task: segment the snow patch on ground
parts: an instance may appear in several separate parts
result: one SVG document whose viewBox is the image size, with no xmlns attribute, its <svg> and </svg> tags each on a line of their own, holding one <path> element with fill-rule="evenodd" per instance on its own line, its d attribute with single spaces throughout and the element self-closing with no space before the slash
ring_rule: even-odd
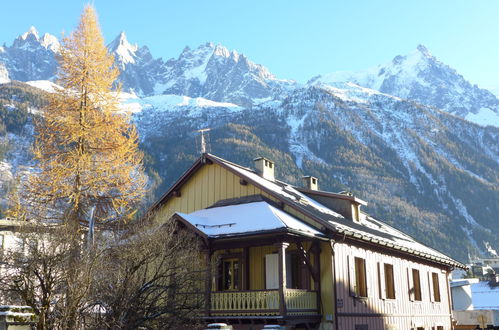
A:
<svg viewBox="0 0 499 330">
<path fill-rule="evenodd" d="M 450 195 L 449 196 L 453 202 L 459 212 L 468 223 L 474 227 L 483 227 L 475 221 L 475 219 L 468 213 L 467 209 L 461 200 Z"/>
<path fill-rule="evenodd" d="M 488 125 L 492 126 L 499 127 L 499 114 L 488 108 L 481 108 L 476 114 L 472 113 L 467 114 L 465 118 L 467 120 L 480 125 L 484 126 L 488 126 Z"/>
<path fill-rule="evenodd" d="M 9 83 L 10 82 L 9 75 L 7 70 L 3 64 L 4 63 L 0 63 L 0 84 L 7 83 Z M 1 50 L 0 52 L 1 54 Z"/>
<path fill-rule="evenodd" d="M 314 161 L 319 163 L 326 164 L 326 162 L 320 158 L 315 155 L 307 146 L 305 140 L 304 142 L 299 133 L 302 127 L 306 117 L 305 115 L 301 118 L 294 116 L 288 117 L 287 122 L 290 128 L 290 136 L 289 140 L 290 150 L 296 158 L 296 163 L 299 168 L 302 168 L 304 158 Z"/>
<path fill-rule="evenodd" d="M 148 97 L 142 99 L 138 99 L 138 102 L 145 108 L 149 107 L 153 107 L 162 110 L 169 110 L 169 107 L 183 107 L 187 106 L 196 107 L 211 107 L 230 108 L 234 110 L 238 110 L 242 108 L 241 107 L 231 103 L 219 102 L 209 100 L 201 97 L 193 98 L 187 96 L 171 95 L 158 95 L 154 96 Z"/>
<path fill-rule="evenodd" d="M 57 89 L 63 89 L 60 86 L 48 80 L 37 80 L 35 81 L 31 81 L 25 82 L 29 85 L 33 87 L 38 88 L 45 91 L 50 93 L 54 93 Z"/>
</svg>

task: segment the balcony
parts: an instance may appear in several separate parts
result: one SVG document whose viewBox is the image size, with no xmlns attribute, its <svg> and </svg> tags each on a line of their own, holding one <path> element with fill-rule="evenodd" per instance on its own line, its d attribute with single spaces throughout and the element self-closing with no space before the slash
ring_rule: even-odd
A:
<svg viewBox="0 0 499 330">
<path fill-rule="evenodd" d="M 280 290 L 274 290 L 231 291 L 217 291 L 211 293 L 211 303 L 210 314 L 214 316 L 274 316 L 281 315 L 283 310 L 286 315 L 314 315 L 319 313 L 317 302 L 317 292 L 315 291 L 296 289 L 283 289 L 284 303 L 281 307 Z"/>
</svg>

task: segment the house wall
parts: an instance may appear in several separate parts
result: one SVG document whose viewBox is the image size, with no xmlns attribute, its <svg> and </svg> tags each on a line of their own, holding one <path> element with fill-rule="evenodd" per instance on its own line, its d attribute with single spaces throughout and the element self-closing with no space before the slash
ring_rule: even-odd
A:
<svg viewBox="0 0 499 330">
<path fill-rule="evenodd" d="M 473 310 L 472 293 L 471 286 L 472 285 L 469 284 L 451 288 L 453 308 L 453 310 Z"/>
<path fill-rule="evenodd" d="M 220 200 L 248 196 L 258 194 L 277 202 L 275 198 L 250 183 L 241 186 L 239 177 L 216 163 L 205 165 L 196 171 L 192 176 L 180 189 L 181 197 L 171 197 L 159 208 L 154 218 L 159 224 L 167 221 L 176 212 L 190 213 L 210 206 Z M 332 290 L 332 271 L 331 248 L 326 244 L 321 245 L 321 254 L 320 258 L 321 268 L 321 293 L 323 317 L 332 316 L 334 312 L 334 302 Z M 276 252 L 276 248 L 272 246 L 250 247 L 250 290 L 265 289 L 264 270 L 264 255 Z M 314 226 L 319 227 L 318 223 L 286 205 L 283 210 L 288 213 Z M 288 248 L 292 251 L 296 246 L 293 245 Z M 308 244 L 303 246 L 308 249 Z"/>
<path fill-rule="evenodd" d="M 231 172 L 219 165 L 215 163 L 202 166 L 180 189 L 181 197 L 171 197 L 160 207 L 155 216 L 156 221 L 161 222 L 165 222 L 176 212 L 190 213 L 211 206 L 217 201 L 231 198 L 235 198 L 259 194 L 276 202 L 279 201 L 268 194 L 250 183 L 243 185 L 240 184 L 240 178 Z M 286 205 L 283 210 L 315 227 L 320 227 L 320 224 Z"/>
<path fill-rule="evenodd" d="M 446 329 L 451 329 L 451 314 L 449 302 L 448 277 L 446 271 L 437 267 L 419 263 L 381 252 L 344 243 L 336 243 L 334 246 L 336 275 L 338 314 L 338 321 L 339 329 L 355 329 L 355 325 L 367 324 L 369 330 L 376 329 L 409 329 L 419 327 L 426 329 L 431 329 L 431 327 L 442 326 Z M 348 258 L 359 257 L 365 259 L 366 265 L 368 298 L 353 298 L 350 293 L 350 274 Z M 378 269 L 378 263 L 388 263 L 393 265 L 395 290 L 395 299 L 382 299 L 381 296 Z M 410 301 L 408 271 L 414 268 L 420 271 L 422 301 Z M 433 272 L 438 273 L 441 302 L 432 302 L 430 298 L 430 282 L 429 275 Z"/>
</svg>

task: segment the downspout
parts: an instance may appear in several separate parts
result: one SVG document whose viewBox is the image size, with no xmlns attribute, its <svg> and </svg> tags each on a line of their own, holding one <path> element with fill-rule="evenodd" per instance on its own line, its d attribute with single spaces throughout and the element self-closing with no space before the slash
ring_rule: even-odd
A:
<svg viewBox="0 0 499 330">
<path fill-rule="evenodd" d="M 449 305 L 450 319 L 451 328 L 453 328 L 453 313 L 452 315 L 453 308 L 451 296 L 450 287 L 450 279 L 449 275 L 451 271 L 452 270 L 447 270 L 446 273 L 446 284 L 448 300 Z"/>
</svg>

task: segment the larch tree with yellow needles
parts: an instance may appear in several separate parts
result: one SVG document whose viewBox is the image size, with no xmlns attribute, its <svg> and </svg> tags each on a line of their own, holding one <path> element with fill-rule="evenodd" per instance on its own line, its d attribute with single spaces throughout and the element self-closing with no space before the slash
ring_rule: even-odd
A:
<svg viewBox="0 0 499 330">
<path fill-rule="evenodd" d="M 36 132 L 34 147 L 34 154 L 39 170 L 30 176 L 23 188 L 21 204 L 26 218 L 65 224 L 76 232 L 93 218 L 96 224 L 108 223 L 132 217 L 145 191 L 146 179 L 142 165 L 142 155 L 138 148 L 138 134 L 128 115 L 119 108 L 119 87 L 116 83 L 119 71 L 114 64 L 114 59 L 105 46 L 94 8 L 86 5 L 76 30 L 63 39 L 59 58 L 58 84 L 62 87 L 51 94 L 48 104 L 35 124 Z"/>
</svg>

